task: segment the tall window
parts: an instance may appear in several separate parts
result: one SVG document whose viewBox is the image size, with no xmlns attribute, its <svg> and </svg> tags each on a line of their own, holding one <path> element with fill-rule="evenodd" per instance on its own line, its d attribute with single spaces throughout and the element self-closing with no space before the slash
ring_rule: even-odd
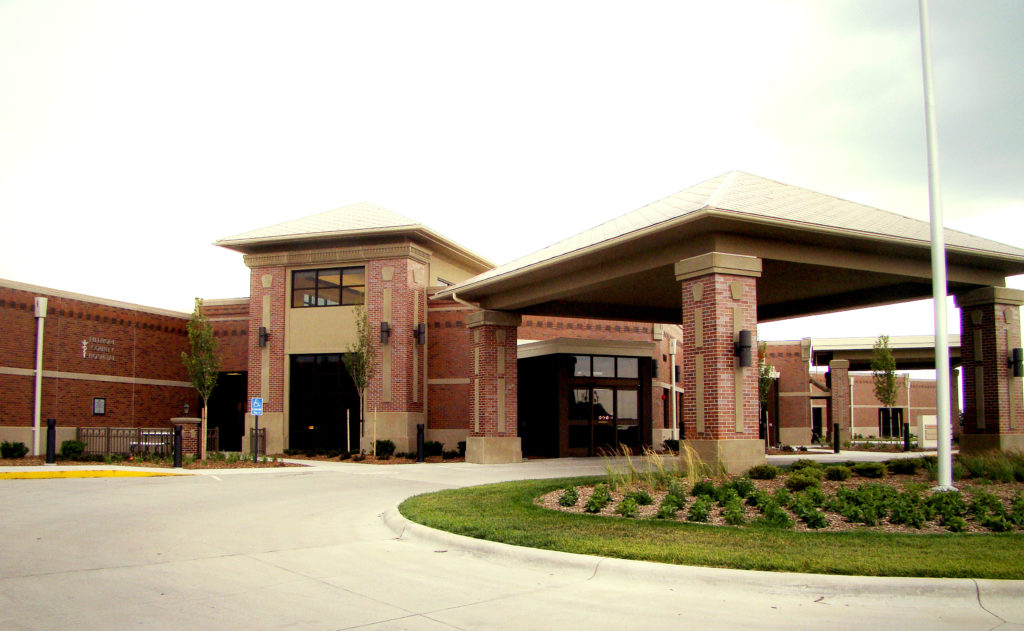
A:
<svg viewBox="0 0 1024 631">
<path fill-rule="evenodd" d="M 364 304 L 365 286 L 365 267 L 334 268 L 310 270 L 298 270 L 293 272 L 292 285 L 292 307 L 317 307 Z"/>
</svg>

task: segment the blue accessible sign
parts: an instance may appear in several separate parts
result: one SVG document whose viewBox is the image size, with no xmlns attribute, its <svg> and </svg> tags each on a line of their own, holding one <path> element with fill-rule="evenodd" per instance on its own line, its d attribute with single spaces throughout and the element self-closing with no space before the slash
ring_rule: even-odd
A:
<svg viewBox="0 0 1024 631">
<path fill-rule="evenodd" d="M 263 412 L 263 399 L 256 397 L 251 399 L 251 414 L 255 416 L 260 416 Z"/>
</svg>

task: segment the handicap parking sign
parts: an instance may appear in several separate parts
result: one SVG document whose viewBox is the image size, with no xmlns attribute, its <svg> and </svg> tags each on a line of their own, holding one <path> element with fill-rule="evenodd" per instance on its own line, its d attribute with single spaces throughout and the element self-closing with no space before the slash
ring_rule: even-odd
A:
<svg viewBox="0 0 1024 631">
<path fill-rule="evenodd" d="M 260 416 L 263 412 L 263 398 L 252 398 L 251 403 L 251 414 L 255 416 Z"/>
</svg>

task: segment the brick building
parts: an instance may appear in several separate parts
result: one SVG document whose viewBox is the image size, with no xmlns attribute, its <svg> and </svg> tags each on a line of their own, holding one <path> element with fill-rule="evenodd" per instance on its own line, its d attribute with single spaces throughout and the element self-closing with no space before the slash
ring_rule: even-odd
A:
<svg viewBox="0 0 1024 631">
<path fill-rule="evenodd" d="M 640 447 L 682 436 L 707 460 L 737 470 L 763 460 L 763 441 L 808 443 L 821 425 L 834 420 L 848 434 L 892 431 L 893 417 L 882 423 L 849 359 L 827 358 L 828 376 L 810 371 L 811 348 L 803 343 L 769 343 L 768 358 L 779 373 L 775 423 L 759 424 L 756 322 L 927 296 L 930 291 L 926 226 L 904 217 L 736 171 L 705 182 L 501 267 L 408 218 L 368 203 L 357 204 L 221 239 L 216 244 L 240 253 L 251 272 L 250 296 L 205 303 L 224 357 L 220 387 L 211 400 L 210 426 L 220 432 L 222 449 L 240 449 L 254 422 L 247 401 L 261 396 L 268 452 L 294 448 L 366 449 L 376 437 L 391 439 L 402 452 L 413 449 L 418 424 L 449 449 L 465 439 L 470 462 L 513 462 L 527 455 L 585 455 L 620 443 Z M 0 439 L 31 442 L 37 392 L 41 418 L 55 417 L 66 435 L 74 426 L 163 427 L 199 404 L 180 364 L 188 315 L 7 282 L 0 285 L 0 323 L 7 334 L 0 348 Z M 1005 359 L 1020 345 L 1019 309 L 1024 293 L 999 286 L 1008 274 L 1024 272 L 1024 251 L 961 233 L 947 235 L 948 285 L 962 309 L 965 423 L 963 439 L 974 448 L 1019 446 L 1024 438 L 1024 413 L 1019 379 Z M 358 313 L 365 311 L 376 352 L 376 372 L 361 402 L 343 361 L 356 339 Z M 911 384 L 903 418 L 927 409 L 934 398 L 926 384 Z M 41 372 L 35 371 L 36 298 L 47 299 Z"/>
</svg>

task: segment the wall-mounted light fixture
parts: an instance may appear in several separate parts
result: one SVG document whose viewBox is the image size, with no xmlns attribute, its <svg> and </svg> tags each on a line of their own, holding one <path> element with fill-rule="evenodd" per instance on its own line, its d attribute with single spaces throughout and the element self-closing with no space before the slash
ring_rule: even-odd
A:
<svg viewBox="0 0 1024 631">
<path fill-rule="evenodd" d="M 190 407 L 189 403 L 187 402 L 183 404 L 183 416 L 187 417 L 189 413 Z"/>
<path fill-rule="evenodd" d="M 753 358 L 752 354 L 753 340 L 753 332 L 750 330 L 741 330 L 738 334 L 738 339 L 734 346 L 734 355 L 739 358 L 739 365 L 742 367 L 749 367 L 753 366 Z"/>
<path fill-rule="evenodd" d="M 1012 370 L 1012 377 L 1020 377 L 1024 376 L 1024 349 L 1020 348 L 1015 348 L 1010 351 L 1009 364 Z"/>
<path fill-rule="evenodd" d="M 415 339 L 417 344 L 424 345 L 426 340 L 426 327 L 424 323 L 419 323 L 413 330 L 413 335 Z"/>
<path fill-rule="evenodd" d="M 258 343 L 260 348 L 266 347 L 269 336 L 270 336 L 265 326 L 260 326 L 258 333 Z"/>
<path fill-rule="evenodd" d="M 389 341 L 391 333 L 390 323 L 382 320 L 380 327 L 380 338 L 381 344 L 387 344 Z"/>
</svg>

